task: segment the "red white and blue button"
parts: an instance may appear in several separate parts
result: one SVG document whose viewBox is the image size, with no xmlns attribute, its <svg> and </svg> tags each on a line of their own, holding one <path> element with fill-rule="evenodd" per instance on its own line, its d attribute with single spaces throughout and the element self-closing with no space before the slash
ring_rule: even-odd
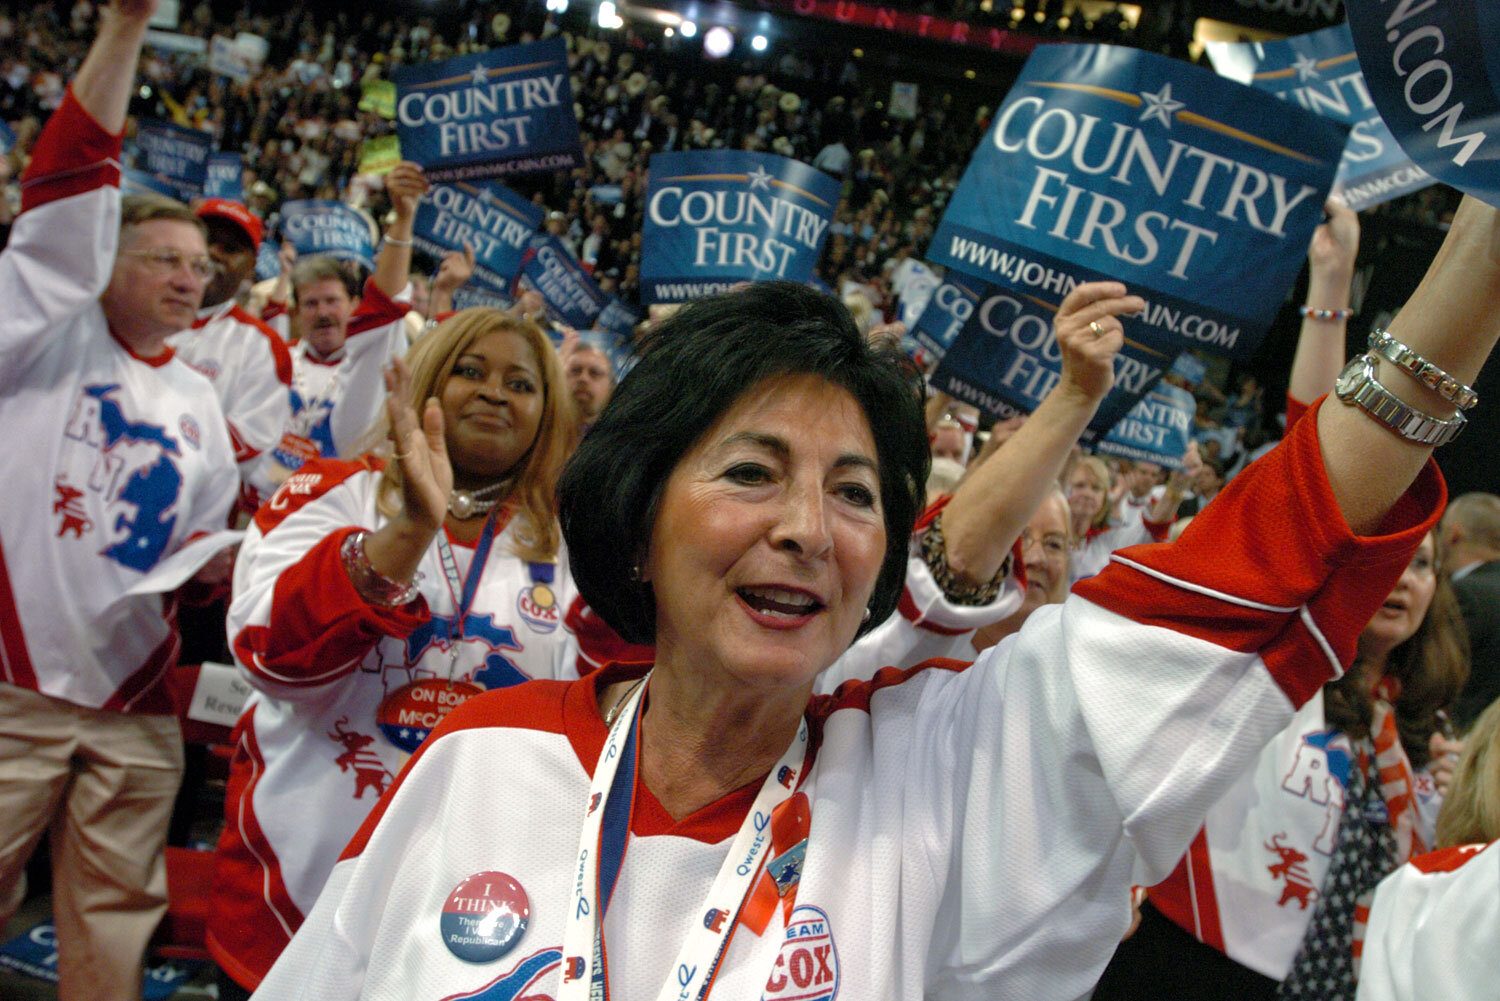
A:
<svg viewBox="0 0 1500 1001">
<path fill-rule="evenodd" d="M 471 875 L 458 884 L 445 901 L 440 921 L 441 934 L 446 947 L 457 957 L 470 963 L 488 963 L 504 957 L 521 941 L 530 920 L 529 898 L 519 883 L 509 875 L 498 871 L 485 871 Z"/>
</svg>

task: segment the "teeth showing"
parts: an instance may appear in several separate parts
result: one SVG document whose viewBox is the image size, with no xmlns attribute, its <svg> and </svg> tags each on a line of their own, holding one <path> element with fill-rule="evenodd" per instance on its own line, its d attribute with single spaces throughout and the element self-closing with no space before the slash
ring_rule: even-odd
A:
<svg viewBox="0 0 1500 1001">
<path fill-rule="evenodd" d="M 821 606 L 814 598 L 806 593 L 771 587 L 741 588 L 738 592 L 751 606 L 762 613 L 792 617 L 802 616 L 814 611 Z"/>
</svg>

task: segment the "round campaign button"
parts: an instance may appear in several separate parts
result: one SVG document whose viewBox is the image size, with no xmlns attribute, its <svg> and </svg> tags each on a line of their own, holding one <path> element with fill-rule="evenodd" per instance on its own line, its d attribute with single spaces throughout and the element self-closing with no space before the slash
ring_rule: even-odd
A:
<svg viewBox="0 0 1500 1001">
<path fill-rule="evenodd" d="M 392 692 L 383 700 L 377 710 L 377 723 L 383 735 L 402 751 L 413 753 L 445 716 L 460 704 L 483 691 L 480 686 L 463 681 L 424 680 L 403 686 Z"/>
<path fill-rule="evenodd" d="M 473 964 L 495 961 L 510 952 L 523 936 L 529 920 L 529 899 L 520 884 L 507 874 L 496 871 L 485 871 L 469 876 L 454 889 L 445 902 L 440 923 L 444 944 L 456 956 Z"/>
</svg>

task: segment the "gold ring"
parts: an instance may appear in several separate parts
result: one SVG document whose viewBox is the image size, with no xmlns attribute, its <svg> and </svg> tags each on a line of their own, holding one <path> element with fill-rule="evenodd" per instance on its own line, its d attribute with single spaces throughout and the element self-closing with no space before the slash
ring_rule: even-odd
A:
<svg viewBox="0 0 1500 1001">
<path fill-rule="evenodd" d="M 1089 326 L 1095 335 L 1102 335 L 1104 331 L 1098 323 L 1097 321 L 1090 321 Z"/>
</svg>

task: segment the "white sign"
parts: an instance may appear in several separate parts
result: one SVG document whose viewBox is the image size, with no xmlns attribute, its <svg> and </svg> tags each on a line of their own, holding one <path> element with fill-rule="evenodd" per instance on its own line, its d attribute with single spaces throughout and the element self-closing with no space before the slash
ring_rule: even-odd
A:
<svg viewBox="0 0 1500 1001">
<path fill-rule="evenodd" d="M 186 712 L 187 718 L 201 722 L 232 727 L 236 724 L 252 691 L 251 687 L 241 678 L 238 669 L 230 665 L 204 661 L 201 667 L 191 700 Z"/>
</svg>

